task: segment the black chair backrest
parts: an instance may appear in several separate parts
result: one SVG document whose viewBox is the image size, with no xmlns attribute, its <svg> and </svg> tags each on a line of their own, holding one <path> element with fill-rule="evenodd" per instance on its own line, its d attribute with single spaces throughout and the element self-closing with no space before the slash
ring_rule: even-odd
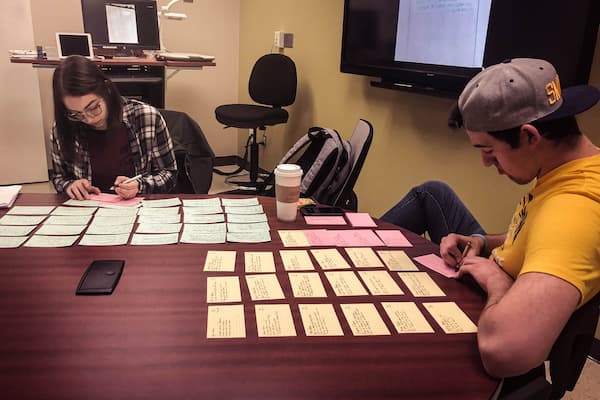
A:
<svg viewBox="0 0 600 400">
<path fill-rule="evenodd" d="M 498 399 L 505 400 L 554 400 L 561 399 L 567 391 L 573 390 L 579 378 L 592 344 L 599 316 L 600 294 L 597 294 L 594 298 L 574 312 L 554 344 L 548 358 L 550 371 L 551 383 L 545 380 L 545 369 L 543 365 L 523 375 L 505 379 L 503 391 Z"/>
<path fill-rule="evenodd" d="M 172 140 L 177 163 L 178 172 L 177 183 L 175 190 L 176 193 L 190 193 L 207 194 L 212 182 L 212 172 L 215 156 L 199 125 L 190 117 L 186 113 L 177 111 L 160 109 L 159 111 L 163 117 L 168 128 Z"/>
<path fill-rule="evenodd" d="M 550 375 L 552 379 L 552 391 L 550 399 L 561 399 L 565 392 L 573 390 L 581 373 L 592 344 L 599 317 L 600 294 L 597 294 L 594 298 L 578 309 L 571 317 L 552 348 L 549 358 L 550 364 Z"/>
<path fill-rule="evenodd" d="M 342 207 L 353 211 L 357 211 L 357 198 L 353 191 L 356 182 L 358 178 L 372 142 L 373 134 L 373 126 L 368 120 L 360 119 L 355 128 L 350 141 L 351 149 L 350 159 L 351 169 L 346 181 L 334 199 L 331 205 Z"/>
<path fill-rule="evenodd" d="M 252 99 L 256 102 L 262 104 L 270 105 L 278 108 L 290 105 L 295 102 L 297 82 L 296 68 L 294 62 L 288 57 L 282 54 L 274 54 L 265 54 L 257 60 L 252 70 L 249 81 L 249 93 Z"/>
</svg>

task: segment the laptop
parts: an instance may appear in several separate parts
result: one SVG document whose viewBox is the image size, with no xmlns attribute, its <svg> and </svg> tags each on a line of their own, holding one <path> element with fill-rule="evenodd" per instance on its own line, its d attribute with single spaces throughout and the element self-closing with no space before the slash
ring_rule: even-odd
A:
<svg viewBox="0 0 600 400">
<path fill-rule="evenodd" d="M 59 58 L 62 59 L 72 55 L 79 55 L 84 56 L 90 59 L 94 58 L 91 36 L 89 33 L 56 33 L 57 46 Z"/>
</svg>

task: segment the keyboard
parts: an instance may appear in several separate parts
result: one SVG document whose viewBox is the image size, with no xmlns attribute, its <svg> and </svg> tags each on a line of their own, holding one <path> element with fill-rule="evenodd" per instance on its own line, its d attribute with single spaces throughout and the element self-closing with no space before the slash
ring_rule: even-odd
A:
<svg viewBox="0 0 600 400">
<path fill-rule="evenodd" d="M 183 61 L 213 61 L 215 58 L 215 56 L 200 54 L 196 53 L 176 52 L 162 52 L 154 54 L 157 60 Z"/>
</svg>

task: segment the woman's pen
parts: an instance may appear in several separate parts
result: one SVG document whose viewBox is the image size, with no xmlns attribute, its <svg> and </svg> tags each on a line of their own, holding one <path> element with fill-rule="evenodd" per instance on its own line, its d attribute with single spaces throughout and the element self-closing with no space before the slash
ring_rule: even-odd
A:
<svg viewBox="0 0 600 400">
<path fill-rule="evenodd" d="M 460 262 L 456 264 L 455 269 L 458 270 L 461 266 L 464 259 L 471 247 L 472 246 L 471 241 L 468 241 L 466 244 L 464 249 L 463 250 L 461 260 Z"/>
<path fill-rule="evenodd" d="M 117 185 L 114 185 L 110 187 L 110 190 L 113 191 L 119 186 L 122 184 L 125 184 L 130 183 L 142 177 L 142 174 L 140 174 L 133 177 L 127 179 L 123 181 Z"/>
</svg>

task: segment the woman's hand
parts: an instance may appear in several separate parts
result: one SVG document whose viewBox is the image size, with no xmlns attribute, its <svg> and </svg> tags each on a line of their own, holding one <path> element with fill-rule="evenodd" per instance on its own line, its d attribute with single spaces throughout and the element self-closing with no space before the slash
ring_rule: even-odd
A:
<svg viewBox="0 0 600 400">
<path fill-rule="evenodd" d="M 127 183 L 123 183 L 130 178 L 123 176 L 118 176 L 115 180 L 114 184 L 115 186 L 115 191 L 118 195 L 124 199 L 130 199 L 136 196 L 139 191 L 139 182 L 137 179 Z"/>
<path fill-rule="evenodd" d="M 101 193 L 99 188 L 94 186 L 86 179 L 81 179 L 73 181 L 66 189 L 66 193 L 71 199 L 82 200 L 86 200 L 90 198 L 89 194 L 99 194 Z"/>
</svg>

